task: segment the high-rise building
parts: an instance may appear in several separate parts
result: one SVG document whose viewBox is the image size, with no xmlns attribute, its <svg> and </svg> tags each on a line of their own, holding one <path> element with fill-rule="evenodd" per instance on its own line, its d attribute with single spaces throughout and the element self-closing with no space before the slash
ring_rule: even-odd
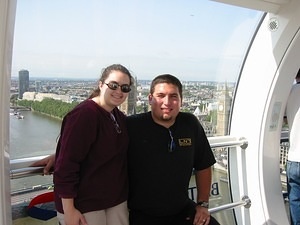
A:
<svg viewBox="0 0 300 225">
<path fill-rule="evenodd" d="M 29 91 L 29 71 L 27 70 L 20 70 L 19 73 L 19 99 L 22 99 L 23 97 L 24 92 Z"/>
<path fill-rule="evenodd" d="M 35 81 L 35 92 L 41 92 L 41 81 Z"/>
</svg>

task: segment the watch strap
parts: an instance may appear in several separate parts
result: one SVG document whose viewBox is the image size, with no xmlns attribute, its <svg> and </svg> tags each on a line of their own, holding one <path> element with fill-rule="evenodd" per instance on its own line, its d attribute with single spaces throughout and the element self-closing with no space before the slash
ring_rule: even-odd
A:
<svg viewBox="0 0 300 225">
<path fill-rule="evenodd" d="M 196 203 L 198 204 L 197 205 L 205 208 L 209 208 L 209 203 L 204 201 L 200 201 Z"/>
</svg>

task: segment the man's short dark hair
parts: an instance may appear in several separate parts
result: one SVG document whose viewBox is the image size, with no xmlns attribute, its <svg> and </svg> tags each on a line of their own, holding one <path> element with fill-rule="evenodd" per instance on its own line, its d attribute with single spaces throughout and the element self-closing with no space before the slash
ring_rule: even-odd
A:
<svg viewBox="0 0 300 225">
<path fill-rule="evenodd" d="M 179 79 L 176 77 L 170 74 L 161 74 L 163 75 L 159 75 L 152 80 L 150 88 L 150 94 L 152 94 L 154 93 L 154 89 L 157 84 L 164 83 L 172 84 L 178 87 L 180 97 L 182 100 L 182 85 Z"/>
</svg>

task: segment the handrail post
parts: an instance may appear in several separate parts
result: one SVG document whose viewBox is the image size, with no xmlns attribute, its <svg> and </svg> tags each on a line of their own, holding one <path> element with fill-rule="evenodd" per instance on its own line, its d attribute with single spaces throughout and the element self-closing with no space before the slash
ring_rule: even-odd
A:
<svg viewBox="0 0 300 225">
<path fill-rule="evenodd" d="M 236 202 L 225 204 L 217 207 L 211 208 L 208 210 L 210 213 L 214 213 L 225 210 L 232 209 L 238 206 L 244 206 L 246 208 L 250 208 L 251 206 L 251 201 L 249 197 L 247 196 L 243 196 L 241 200 Z"/>
<path fill-rule="evenodd" d="M 246 138 L 242 137 L 238 140 L 243 142 L 241 143 L 240 147 L 244 150 L 248 147 L 248 142 Z"/>
</svg>

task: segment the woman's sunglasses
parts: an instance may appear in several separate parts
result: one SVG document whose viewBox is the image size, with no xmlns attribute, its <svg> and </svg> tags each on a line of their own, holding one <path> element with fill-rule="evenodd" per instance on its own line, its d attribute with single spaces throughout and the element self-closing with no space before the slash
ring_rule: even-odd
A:
<svg viewBox="0 0 300 225">
<path fill-rule="evenodd" d="M 104 83 L 112 90 L 117 90 L 119 86 L 120 88 L 123 93 L 127 93 L 131 91 L 130 85 L 126 84 L 120 85 L 118 83 L 114 82 L 110 82 L 108 83 Z"/>
</svg>

